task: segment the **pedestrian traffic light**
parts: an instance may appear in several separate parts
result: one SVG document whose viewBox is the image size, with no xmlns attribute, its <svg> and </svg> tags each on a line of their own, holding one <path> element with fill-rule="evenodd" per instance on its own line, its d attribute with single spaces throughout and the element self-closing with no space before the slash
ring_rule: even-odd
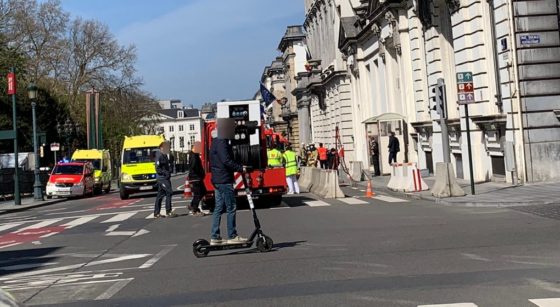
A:
<svg viewBox="0 0 560 307">
<path fill-rule="evenodd" d="M 446 118 L 447 118 L 446 98 L 445 91 L 445 84 L 444 79 L 441 78 L 437 80 L 437 84 L 432 88 L 432 95 L 433 93 L 432 101 L 434 102 L 434 106 L 429 109 L 437 112 L 441 117 Z"/>
</svg>

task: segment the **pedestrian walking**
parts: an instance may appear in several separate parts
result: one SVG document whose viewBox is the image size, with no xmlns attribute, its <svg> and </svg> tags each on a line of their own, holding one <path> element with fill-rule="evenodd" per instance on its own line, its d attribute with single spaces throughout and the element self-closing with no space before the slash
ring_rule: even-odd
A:
<svg viewBox="0 0 560 307">
<path fill-rule="evenodd" d="M 319 148 L 317 149 L 320 166 L 323 169 L 327 169 L 328 157 L 328 150 L 323 145 L 323 143 L 319 143 Z"/>
<path fill-rule="evenodd" d="M 375 137 L 372 137 L 371 140 L 370 145 L 370 149 L 371 159 L 374 170 L 374 175 L 376 176 L 380 176 L 380 167 L 379 150 L 379 146 L 377 141 Z"/>
<path fill-rule="evenodd" d="M 233 185 L 235 172 L 245 172 L 244 167 L 233 160 L 233 151 L 229 141 L 234 138 L 235 122 L 231 119 L 218 119 L 217 124 L 217 138 L 213 139 L 210 150 L 210 164 L 212 176 L 211 180 L 215 188 L 215 197 L 216 203 L 213 215 L 213 221 L 211 233 L 211 245 L 227 243 L 231 244 L 245 242 L 248 240 L 237 235 L 236 227 L 236 203 Z M 220 234 L 221 216 L 225 208 L 227 215 L 228 240 L 225 243 Z"/>
<path fill-rule="evenodd" d="M 278 146 L 277 143 L 273 145 L 272 146 L 272 147 L 267 150 L 268 166 L 271 167 L 282 167 L 282 153 L 278 150 Z"/>
<path fill-rule="evenodd" d="M 200 210 L 199 206 L 202 199 L 207 191 L 204 182 L 205 177 L 205 173 L 200 155 L 201 150 L 202 146 L 200 142 L 195 142 L 192 146 L 190 153 L 189 151 L 187 169 L 188 173 L 187 177 L 189 182 L 191 186 L 191 190 L 193 195 L 191 203 L 188 207 L 191 215 L 196 216 L 204 216 L 204 213 Z"/>
<path fill-rule="evenodd" d="M 284 165 L 286 172 L 286 178 L 287 184 L 289 189 L 287 194 L 299 194 L 300 190 L 299 185 L 297 179 L 298 170 L 299 170 L 297 162 L 297 155 L 292 149 L 291 145 L 288 145 L 283 155 Z"/>
<path fill-rule="evenodd" d="M 160 215 L 163 198 L 165 197 L 165 208 L 167 217 L 174 217 L 178 216 L 172 211 L 172 205 L 171 203 L 173 191 L 170 179 L 171 175 L 170 162 L 168 157 L 170 146 L 169 142 L 165 141 L 160 144 L 159 149 L 155 156 L 156 171 L 157 175 L 158 193 L 155 201 L 154 212 L 154 217 L 157 218 L 163 217 Z"/>
<path fill-rule="evenodd" d="M 389 164 L 396 163 L 397 161 L 397 155 L 399 151 L 400 153 L 400 143 L 397 137 L 395 137 L 395 134 L 392 130 L 390 133 L 388 149 L 389 149 Z"/>
</svg>

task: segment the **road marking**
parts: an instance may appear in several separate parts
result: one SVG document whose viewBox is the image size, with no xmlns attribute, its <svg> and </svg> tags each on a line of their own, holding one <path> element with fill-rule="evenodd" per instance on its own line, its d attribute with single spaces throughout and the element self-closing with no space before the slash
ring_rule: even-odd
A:
<svg viewBox="0 0 560 307">
<path fill-rule="evenodd" d="M 107 230 L 105 231 L 107 232 L 111 232 L 115 230 L 119 227 L 119 224 L 115 224 L 117 225 L 113 225 L 109 226 Z"/>
<path fill-rule="evenodd" d="M 135 212 L 129 212 L 125 213 L 121 213 L 114 216 L 106 220 L 101 222 L 102 223 L 107 223 L 120 222 L 125 220 L 131 217 L 137 213 Z"/>
<path fill-rule="evenodd" d="M 288 206 L 286 207 L 278 207 L 268 208 L 271 210 L 283 209 L 287 209 L 292 208 Z"/>
<path fill-rule="evenodd" d="M 379 200 L 386 202 L 394 203 L 397 202 L 408 202 L 408 200 L 405 200 L 397 198 L 382 195 L 378 195 L 374 197 L 374 199 Z"/>
<path fill-rule="evenodd" d="M 103 260 L 99 260 L 88 263 L 81 263 L 59 267 L 28 272 L 23 273 L 19 273 L 7 275 L 0 277 L 0 280 L 7 280 L 24 277 L 33 276 L 63 271 L 77 269 L 84 267 L 88 267 L 96 265 L 105 264 L 123 261 L 145 258 L 146 257 L 151 256 L 151 254 L 133 254 L 107 259 Z"/>
<path fill-rule="evenodd" d="M 135 278 L 129 278 L 122 280 L 118 281 L 97 297 L 96 296 L 95 300 L 104 300 L 109 299 L 125 287 L 128 283 L 134 279 Z"/>
<path fill-rule="evenodd" d="M 21 232 L 30 229 L 42 228 L 61 221 L 64 219 L 60 218 L 58 219 L 52 219 L 43 221 L 26 227 L 20 229 L 15 232 Z"/>
<path fill-rule="evenodd" d="M 476 304 L 472 303 L 456 303 L 452 304 L 442 304 L 424 305 L 420 305 L 417 307 L 478 307 Z"/>
<path fill-rule="evenodd" d="M 10 223 L 2 225 L 0 225 L 0 231 L 2 231 L 10 229 L 21 225 L 25 223 L 23 222 L 13 222 L 15 223 Z"/>
<path fill-rule="evenodd" d="M 490 262 L 491 260 L 475 254 L 467 253 L 461 253 L 461 255 L 468 259 L 475 260 L 479 261 Z"/>
<path fill-rule="evenodd" d="M 151 267 L 168 253 L 177 246 L 175 243 L 174 245 L 170 245 L 165 248 L 159 252 L 139 267 L 139 269 L 144 269 L 149 268 Z"/>
<path fill-rule="evenodd" d="M 362 192 L 366 192 L 366 190 L 361 189 L 358 191 Z"/>
<path fill-rule="evenodd" d="M 350 205 L 367 204 L 369 203 L 367 202 L 359 199 L 353 198 L 343 198 L 341 199 L 337 199 L 340 201 Z"/>
<path fill-rule="evenodd" d="M 98 217 L 99 216 L 86 216 L 74 220 L 70 222 L 63 225 L 65 228 L 69 229 L 86 223 Z"/>
<path fill-rule="evenodd" d="M 560 298 L 547 298 L 545 299 L 529 299 L 530 302 L 540 307 L 556 307 L 560 306 Z"/>
<path fill-rule="evenodd" d="M 313 207 L 330 206 L 330 204 L 323 201 L 315 200 L 317 201 L 305 201 L 304 203 L 308 206 Z"/>
</svg>

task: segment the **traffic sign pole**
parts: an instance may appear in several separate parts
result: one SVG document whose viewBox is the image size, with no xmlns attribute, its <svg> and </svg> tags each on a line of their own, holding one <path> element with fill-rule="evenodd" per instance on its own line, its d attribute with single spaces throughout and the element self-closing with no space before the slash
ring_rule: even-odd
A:
<svg viewBox="0 0 560 307">
<path fill-rule="evenodd" d="M 17 126 L 17 113 L 16 92 L 16 88 L 17 84 L 16 81 L 15 68 L 12 67 L 8 76 L 8 95 L 12 94 L 13 115 L 14 145 L 14 164 L 15 168 L 14 177 L 14 204 L 17 206 L 21 205 L 21 199 L 19 185 L 19 153 L 18 149 Z"/>
<path fill-rule="evenodd" d="M 470 105 L 466 104 L 464 105 L 465 109 L 466 128 L 467 134 L 467 146 L 468 150 L 469 168 L 470 179 L 471 193 L 473 195 L 475 195 L 475 187 L 474 183 L 473 166 L 471 144 L 470 127 L 469 114 L 468 110 Z"/>
</svg>

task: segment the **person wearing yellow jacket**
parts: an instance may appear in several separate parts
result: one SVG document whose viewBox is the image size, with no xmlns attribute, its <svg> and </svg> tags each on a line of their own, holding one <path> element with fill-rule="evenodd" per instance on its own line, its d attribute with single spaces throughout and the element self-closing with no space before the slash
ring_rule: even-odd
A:
<svg viewBox="0 0 560 307">
<path fill-rule="evenodd" d="M 286 178 L 289 190 L 287 194 L 299 194 L 300 192 L 299 185 L 297 180 L 298 166 L 297 159 L 297 155 L 292 149 L 291 145 L 288 145 L 283 155 L 284 164 L 286 171 Z"/>
<path fill-rule="evenodd" d="M 282 153 L 278 150 L 276 146 L 273 147 L 267 151 L 268 165 L 270 167 L 282 167 Z"/>
</svg>

